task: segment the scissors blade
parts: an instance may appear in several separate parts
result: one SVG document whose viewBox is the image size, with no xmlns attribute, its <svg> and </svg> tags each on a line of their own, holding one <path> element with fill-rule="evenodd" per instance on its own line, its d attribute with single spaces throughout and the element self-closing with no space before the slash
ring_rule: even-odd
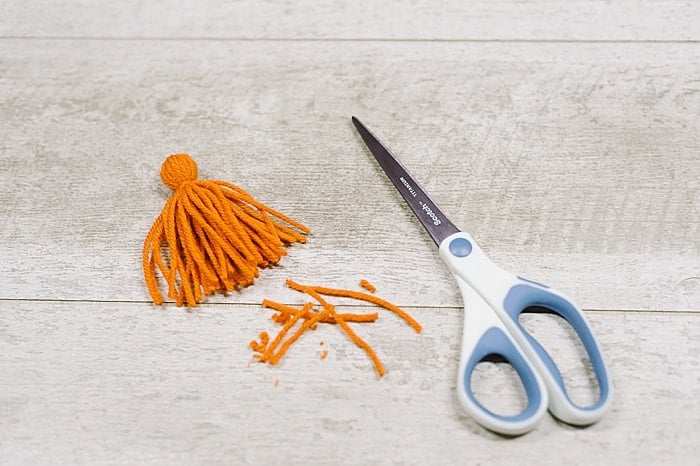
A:
<svg viewBox="0 0 700 466">
<path fill-rule="evenodd" d="M 368 148 L 421 223 L 438 246 L 447 237 L 460 231 L 437 206 L 407 170 L 389 151 L 354 115 L 352 121 Z"/>
</svg>

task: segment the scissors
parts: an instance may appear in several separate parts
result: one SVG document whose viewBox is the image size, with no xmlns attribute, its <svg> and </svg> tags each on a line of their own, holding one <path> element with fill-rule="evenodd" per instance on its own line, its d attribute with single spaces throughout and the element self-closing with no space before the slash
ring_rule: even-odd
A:
<svg viewBox="0 0 700 466">
<path fill-rule="evenodd" d="M 481 425 L 493 431 L 506 435 L 521 435 L 533 429 L 548 409 L 557 418 L 566 423 L 579 426 L 592 424 L 601 418 L 611 403 L 612 386 L 599 346 L 587 321 L 580 309 L 561 293 L 545 285 L 514 275 L 490 261 L 471 236 L 457 228 L 436 205 L 406 169 L 372 133 L 356 118 L 352 116 L 352 121 L 368 148 L 439 248 L 439 254 L 454 276 L 462 295 L 465 307 L 465 317 L 457 384 L 458 397 L 463 408 Z M 568 395 L 561 375 L 550 355 L 520 324 L 519 317 L 524 311 L 533 308 L 560 316 L 568 322 L 580 339 L 590 361 L 597 380 L 599 397 L 593 404 L 586 406 L 576 405 Z M 493 360 L 504 361 L 512 365 L 525 389 L 527 404 L 517 415 L 500 415 L 486 408 L 475 398 L 471 385 L 472 373 L 480 362 Z"/>
</svg>

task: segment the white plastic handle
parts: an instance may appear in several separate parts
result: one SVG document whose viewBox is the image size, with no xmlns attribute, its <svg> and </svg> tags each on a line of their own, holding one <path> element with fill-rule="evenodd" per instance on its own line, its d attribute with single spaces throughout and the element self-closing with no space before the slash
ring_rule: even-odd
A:
<svg viewBox="0 0 700 466">
<path fill-rule="evenodd" d="M 463 335 L 457 383 L 458 397 L 463 408 L 481 425 L 493 431 L 506 435 L 516 436 L 526 433 L 534 428 L 546 412 L 548 404 L 548 392 L 540 376 L 524 354 L 510 336 L 502 322 L 490 309 L 487 303 L 467 284 L 459 276 L 455 277 L 463 296 L 465 309 Z M 520 413 L 510 416 L 497 414 L 481 404 L 475 396 L 471 387 L 472 375 L 477 365 L 486 358 L 495 355 L 499 356 L 512 365 L 521 381 L 527 396 L 527 405 Z"/>
<path fill-rule="evenodd" d="M 465 317 L 465 336 L 463 344 L 470 348 L 476 348 L 474 340 L 480 340 L 488 329 L 483 322 L 499 322 L 508 342 L 513 342 L 534 368 L 545 384 L 549 397 L 549 411 L 562 421 L 575 425 L 588 425 L 600 419 L 610 406 L 612 397 L 612 386 L 599 346 L 585 317 L 578 307 L 562 294 L 543 285 L 520 278 L 504 270 L 489 260 L 470 235 L 461 231 L 445 239 L 440 246 L 441 256 L 457 279 L 464 299 L 467 312 L 478 312 L 479 317 L 468 316 L 476 327 L 474 335 L 467 333 Z M 577 406 L 569 397 L 558 369 L 550 356 L 544 349 L 519 323 L 519 316 L 527 307 L 541 307 L 559 315 L 568 322 L 580 338 L 590 360 L 598 382 L 599 399 L 588 407 Z M 529 397 L 535 390 L 528 391 L 527 382 L 519 372 Z M 469 301 L 479 303 L 473 311 L 469 309 Z M 506 357 L 509 362 L 518 370 L 517 366 Z M 481 316 L 491 314 L 491 318 Z"/>
</svg>

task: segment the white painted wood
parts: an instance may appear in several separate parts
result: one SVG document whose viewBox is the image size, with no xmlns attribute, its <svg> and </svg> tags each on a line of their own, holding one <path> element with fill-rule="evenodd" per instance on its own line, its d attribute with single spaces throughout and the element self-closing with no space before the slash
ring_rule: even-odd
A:
<svg viewBox="0 0 700 466">
<path fill-rule="evenodd" d="M 307 246 L 293 247 L 278 269 L 266 271 L 252 291 L 219 301 L 257 303 L 289 277 L 349 286 L 364 276 L 386 289 L 389 298 L 403 305 L 460 307 L 460 298 L 433 245 L 373 161 L 348 120 L 352 113 L 362 118 L 412 170 L 456 224 L 470 231 L 492 258 L 517 273 L 557 286 L 587 309 L 700 310 L 699 165 L 700 140 L 697 131 L 700 97 L 697 79 L 700 50 L 693 44 L 563 44 L 345 43 L 340 55 L 337 44 L 322 42 L 285 43 L 65 41 L 0 41 L 0 87 L 4 115 L 0 186 L 0 298 L 148 301 L 141 278 L 140 257 L 142 240 L 169 194 L 158 178 L 160 164 L 170 152 L 190 152 L 199 160 L 202 177 L 235 181 L 264 202 L 308 224 L 314 231 Z"/>
<path fill-rule="evenodd" d="M 73 464 L 692 464 L 698 463 L 700 307 L 700 161 L 699 8 L 697 2 L 644 1 L 448 2 L 318 2 L 200 1 L 179 9 L 166 2 L 7 1 L 0 6 L 0 465 Z M 454 392 L 462 319 L 462 301 L 434 246 L 371 159 L 349 121 L 355 113 L 392 148 L 457 224 L 472 233 L 495 261 L 527 277 L 555 285 L 586 309 L 614 377 L 615 397 L 612 410 L 596 426 L 578 430 L 547 419 L 529 436 L 506 440 L 483 430 L 461 411 Z M 169 194 L 158 180 L 159 165 L 169 153 L 188 151 L 199 161 L 201 177 L 235 181 L 264 202 L 307 223 L 314 230 L 307 245 L 292 247 L 280 265 L 264 272 L 257 285 L 190 310 L 151 306 L 140 276 L 141 241 Z M 356 330 L 376 348 L 389 373 L 379 381 L 366 355 L 331 326 L 306 335 L 277 367 L 255 363 L 246 344 L 261 330 L 275 330 L 261 302 L 262 297 L 298 304 L 303 296 L 282 287 L 285 278 L 353 289 L 361 277 L 373 281 L 380 296 L 407 307 L 425 327 L 419 336 L 391 314 Z M 525 324 L 557 359 L 575 401 L 591 401 L 590 375 L 570 332 L 543 316 L 527 316 Z M 494 409 L 515 412 L 522 401 L 507 369 L 482 365 L 476 391 Z"/>
<path fill-rule="evenodd" d="M 3 19 L 0 23 L 0 35 L 16 37 L 102 37 L 113 38 L 136 37 L 174 38 L 312 39 L 481 40 L 586 40 L 697 41 L 700 36 L 700 8 L 697 2 L 632 0 L 610 2 L 590 0 L 562 1 L 523 1 L 453 0 L 437 2 L 425 0 L 407 2 L 394 0 L 378 2 L 369 0 L 341 1 L 332 0 L 314 1 L 230 1 L 206 0 L 178 5 L 164 0 L 144 2 L 135 0 L 116 2 L 101 0 L 87 2 L 76 0 L 58 2 L 6 0 L 2 6 Z"/>
<path fill-rule="evenodd" d="M 557 424 L 548 416 L 532 434 L 516 439 L 503 439 L 480 428 L 460 410 L 454 389 L 462 319 L 460 309 L 409 309 L 425 328 L 419 335 L 394 316 L 383 312 L 375 325 L 355 326 L 357 332 L 375 347 L 388 372 L 382 380 L 378 379 L 368 358 L 335 327 L 326 326 L 305 335 L 276 367 L 253 362 L 247 343 L 262 329 L 275 330 L 267 311 L 258 306 L 205 306 L 189 313 L 173 306 L 153 309 L 137 304 L 12 302 L 0 300 L 0 358 L 3 376 L 0 380 L 0 464 L 127 464 L 428 464 L 439 458 L 440 464 L 638 464 L 662 459 L 670 464 L 694 464 L 698 455 L 697 428 L 700 422 L 698 355 L 700 348 L 700 327 L 695 314 L 588 312 L 607 357 L 617 392 L 612 409 L 601 422 L 584 430 Z M 577 367 L 577 354 L 557 330 L 534 322 L 538 337 L 547 338 L 563 367 Z M 481 380 L 481 386 L 494 392 L 489 401 L 496 403 L 509 384 Z M 322 349 L 330 350 L 326 360 L 319 359 Z"/>
</svg>

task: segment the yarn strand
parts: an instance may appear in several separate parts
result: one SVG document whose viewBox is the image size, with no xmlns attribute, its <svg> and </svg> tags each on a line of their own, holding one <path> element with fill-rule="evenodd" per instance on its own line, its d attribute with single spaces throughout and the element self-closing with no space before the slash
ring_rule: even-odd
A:
<svg viewBox="0 0 700 466">
<path fill-rule="evenodd" d="M 372 361 L 379 377 L 383 377 L 386 371 L 374 349 L 351 328 L 347 323 L 372 323 L 377 321 L 378 313 L 357 314 L 353 313 L 338 313 L 335 306 L 327 301 L 323 296 L 343 297 L 355 299 L 371 303 L 396 313 L 418 333 L 422 332 L 420 324 L 398 307 L 386 301 L 367 294 L 351 290 L 329 288 L 319 286 L 303 285 L 288 278 L 285 283 L 289 288 L 306 294 L 315 300 L 320 308 L 316 307 L 313 302 L 306 302 L 301 308 L 264 299 L 262 305 L 275 311 L 271 319 L 283 326 L 271 341 L 267 332 L 260 332 L 259 341 L 253 340 L 248 344 L 254 353 L 254 358 L 263 363 L 277 364 L 293 344 L 309 329 L 315 330 L 319 323 L 337 324 L 352 342 L 364 351 Z M 366 289 L 376 291 L 372 284 L 363 279 L 359 285 Z M 326 349 L 321 354 L 321 359 L 325 359 L 329 353 Z M 287 335 L 299 322 L 300 324 L 289 338 Z"/>
</svg>

